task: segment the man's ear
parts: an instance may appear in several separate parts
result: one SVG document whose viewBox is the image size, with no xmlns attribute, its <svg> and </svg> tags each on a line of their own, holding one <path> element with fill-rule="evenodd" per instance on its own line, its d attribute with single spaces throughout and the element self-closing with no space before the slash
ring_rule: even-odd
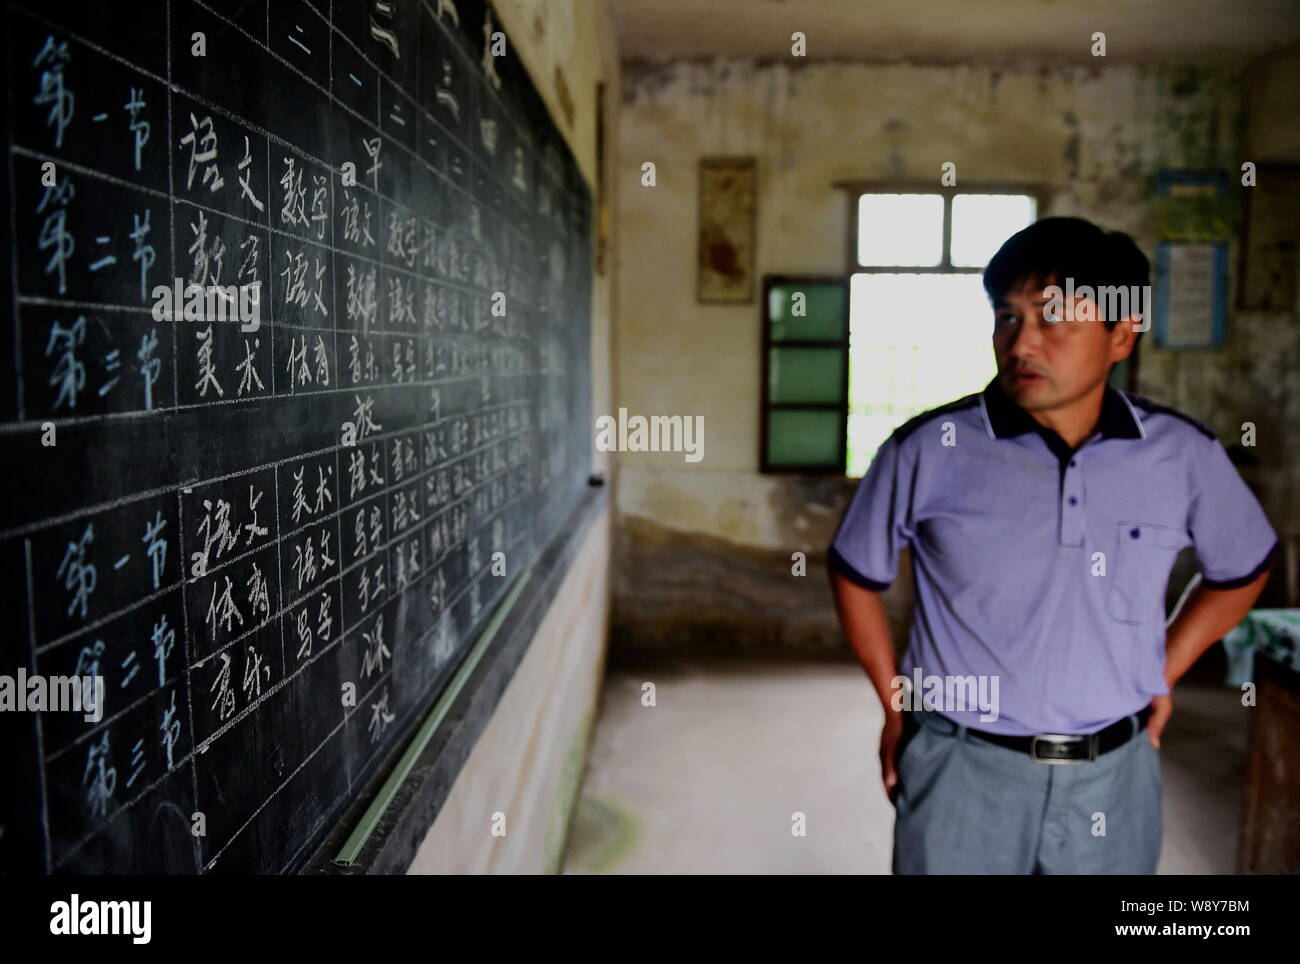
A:
<svg viewBox="0 0 1300 964">
<path fill-rule="evenodd" d="M 1137 314 L 1132 314 L 1116 323 L 1110 333 L 1111 349 L 1110 356 L 1113 363 L 1121 361 L 1129 357 L 1133 350 L 1140 333 L 1139 327 L 1142 323 L 1142 317 Z"/>
</svg>

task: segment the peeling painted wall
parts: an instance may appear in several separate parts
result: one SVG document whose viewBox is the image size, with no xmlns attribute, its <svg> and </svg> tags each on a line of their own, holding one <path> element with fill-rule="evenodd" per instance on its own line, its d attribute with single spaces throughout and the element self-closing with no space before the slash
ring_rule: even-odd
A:
<svg viewBox="0 0 1300 964">
<path fill-rule="evenodd" d="M 641 561 L 636 581 L 647 587 L 665 571 L 630 542 L 656 526 L 705 539 L 772 551 L 772 579 L 788 579 L 790 552 L 822 553 L 853 485 L 847 481 L 759 475 L 760 305 L 702 305 L 695 302 L 696 170 L 701 155 L 752 155 L 758 158 L 757 273 L 831 273 L 845 270 L 848 198 L 832 182 L 857 178 L 936 179 L 944 162 L 955 162 L 958 180 L 1045 184 L 1051 197 L 1042 214 L 1078 215 L 1132 234 L 1151 258 L 1155 253 L 1154 223 L 1148 202 L 1160 167 L 1220 167 L 1239 171 L 1247 101 L 1242 69 L 1170 65 L 993 67 L 708 59 L 624 62 L 618 141 L 619 253 L 614 403 L 632 413 L 704 415 L 705 456 L 696 464 L 670 453 L 619 453 L 617 459 L 618 550 Z M 1230 444 L 1247 418 L 1259 425 L 1261 465 L 1251 478 L 1278 527 L 1295 530 L 1300 404 L 1296 381 L 1299 327 L 1295 314 L 1231 313 L 1228 346 L 1215 352 L 1163 352 L 1144 336 L 1138 390 L 1204 419 Z M 639 589 L 623 580 L 616 595 L 616 613 L 637 609 Z M 641 186 L 641 163 L 656 162 L 657 186 Z M 1267 132 L 1281 117 L 1255 125 Z M 637 620 L 621 627 L 634 634 Z"/>
</svg>

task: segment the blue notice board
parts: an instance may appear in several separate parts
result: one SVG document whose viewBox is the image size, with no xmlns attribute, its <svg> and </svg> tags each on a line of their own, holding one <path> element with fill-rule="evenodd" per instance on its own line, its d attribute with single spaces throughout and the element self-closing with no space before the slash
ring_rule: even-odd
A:
<svg viewBox="0 0 1300 964">
<path fill-rule="evenodd" d="M 1158 176 L 1155 209 L 1158 237 L 1154 291 L 1155 336 L 1161 347 L 1179 349 L 1217 348 L 1225 341 L 1228 277 L 1228 246 L 1232 231 L 1232 211 L 1227 172 L 1165 169 Z"/>
</svg>

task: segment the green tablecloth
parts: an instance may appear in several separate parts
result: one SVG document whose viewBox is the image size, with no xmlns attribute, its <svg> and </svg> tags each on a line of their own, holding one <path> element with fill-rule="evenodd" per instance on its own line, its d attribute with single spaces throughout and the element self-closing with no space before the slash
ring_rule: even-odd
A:
<svg viewBox="0 0 1300 964">
<path fill-rule="evenodd" d="M 1223 643 L 1228 656 L 1229 667 L 1226 682 L 1236 688 L 1253 678 L 1253 654 L 1258 651 L 1300 673 L 1300 609 L 1255 609 L 1237 626 L 1224 636 Z"/>
</svg>

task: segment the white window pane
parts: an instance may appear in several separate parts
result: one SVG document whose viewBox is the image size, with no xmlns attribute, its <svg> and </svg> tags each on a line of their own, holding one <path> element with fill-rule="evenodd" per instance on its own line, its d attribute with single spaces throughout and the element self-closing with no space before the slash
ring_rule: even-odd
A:
<svg viewBox="0 0 1300 964">
<path fill-rule="evenodd" d="M 858 261 L 863 266 L 911 266 L 926 267 L 940 265 L 942 253 L 943 196 L 935 194 L 864 194 L 859 197 L 858 226 Z"/>
<path fill-rule="evenodd" d="M 1036 217 L 1036 203 L 1034 198 L 1025 195 L 959 194 L 954 196 L 952 212 L 951 264 L 960 267 L 983 267 L 1010 236 L 1032 223 Z"/>
<path fill-rule="evenodd" d="M 893 429 L 917 413 L 983 389 L 997 372 L 992 345 L 992 316 L 979 274 L 855 274 L 850 281 L 850 360 L 848 464 L 846 470 L 850 477 L 863 476 L 880 444 Z"/>
</svg>

